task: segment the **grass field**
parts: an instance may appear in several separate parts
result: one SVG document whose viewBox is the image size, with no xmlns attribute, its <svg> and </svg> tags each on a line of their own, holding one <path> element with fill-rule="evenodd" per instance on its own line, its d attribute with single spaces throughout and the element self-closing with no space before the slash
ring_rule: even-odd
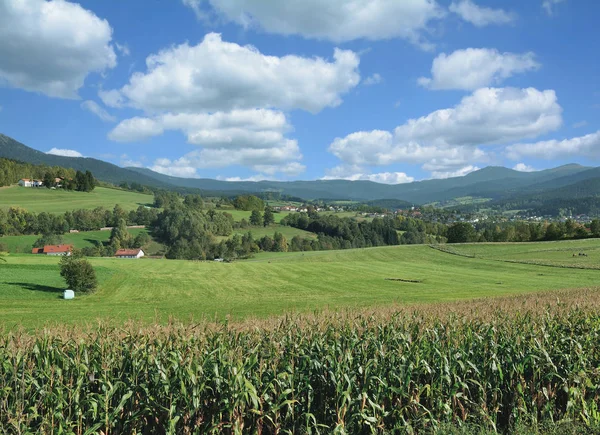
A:
<svg viewBox="0 0 600 435">
<path fill-rule="evenodd" d="M 99 187 L 88 193 L 84 192 L 66 191 L 61 189 L 53 190 L 42 188 L 25 188 L 16 186 L 0 190 L 0 208 L 8 208 L 12 206 L 18 206 L 32 212 L 63 213 L 67 211 L 79 209 L 93 209 L 100 206 L 111 209 L 117 204 L 121 205 L 125 210 L 132 210 L 137 208 L 141 205 L 152 205 L 154 196 L 138 193 Z"/>
<path fill-rule="evenodd" d="M 109 231 L 91 231 L 89 232 L 84 232 L 68 234 L 64 234 L 63 238 L 66 244 L 73 244 L 76 248 L 81 249 L 86 247 L 93 246 L 98 242 L 108 242 L 111 232 Z M 10 236 L 0 237 L 0 245 L 7 249 L 7 252 L 14 253 L 31 253 L 33 243 L 42 236 L 38 235 L 24 235 L 22 236 Z M 147 230 L 141 229 L 128 229 L 129 233 L 134 237 Z"/>
<path fill-rule="evenodd" d="M 569 264 L 571 250 L 587 250 L 590 262 L 600 260 L 600 240 L 547 244 L 511 245 L 468 245 L 451 247 L 458 250 L 478 249 L 485 258 L 472 258 L 439 251 L 426 246 L 403 246 L 356 250 L 274 254 L 260 254 L 256 259 L 231 264 L 147 259 L 142 260 L 90 259 L 100 274 L 100 289 L 95 295 L 78 297 L 73 301 L 62 301 L 60 296 L 63 285 L 58 275 L 58 259 L 27 255 L 9 255 L 6 263 L 0 263 L 0 320 L 6 326 L 21 325 L 30 328 L 54 322 L 67 323 L 92 322 L 99 318 L 121 322 L 129 319 L 166 322 L 170 317 L 184 321 L 194 318 L 231 316 L 237 319 L 254 316 L 263 317 L 286 312 L 417 303 L 441 302 L 551 290 L 596 287 L 600 281 L 600 271 L 593 269 L 574 269 L 497 261 L 495 257 L 525 261 L 536 260 L 540 248 L 566 249 L 563 260 Z"/>
<path fill-rule="evenodd" d="M 234 220 L 239 222 L 243 219 L 250 220 L 251 211 L 237 210 L 233 209 L 231 210 L 216 210 L 218 211 L 222 211 L 232 215 Z M 275 222 L 278 223 L 286 216 L 291 213 L 287 212 L 281 212 L 279 213 L 274 213 Z"/>
</svg>

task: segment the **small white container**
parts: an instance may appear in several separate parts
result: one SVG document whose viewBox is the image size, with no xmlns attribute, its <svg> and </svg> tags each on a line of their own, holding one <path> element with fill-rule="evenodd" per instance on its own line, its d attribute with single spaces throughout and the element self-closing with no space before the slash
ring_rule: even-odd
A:
<svg viewBox="0 0 600 435">
<path fill-rule="evenodd" d="M 63 296 L 65 300 L 67 300 L 74 299 L 75 295 L 73 290 L 65 290 Z"/>
</svg>

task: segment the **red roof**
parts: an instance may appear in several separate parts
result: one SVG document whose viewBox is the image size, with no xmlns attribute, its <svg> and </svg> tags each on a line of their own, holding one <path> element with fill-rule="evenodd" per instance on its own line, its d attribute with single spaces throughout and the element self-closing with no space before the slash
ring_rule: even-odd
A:
<svg viewBox="0 0 600 435">
<path fill-rule="evenodd" d="M 44 250 L 44 248 L 33 248 L 32 250 L 32 254 L 42 254 Z"/>
<path fill-rule="evenodd" d="M 141 249 L 119 249 L 116 253 L 115 255 L 116 257 L 125 256 L 129 257 L 130 256 L 136 256 L 140 253 Z"/>
<path fill-rule="evenodd" d="M 46 245 L 48 246 L 44 246 L 43 251 L 44 254 L 55 253 L 64 253 L 71 252 L 73 249 L 73 245 Z"/>
</svg>

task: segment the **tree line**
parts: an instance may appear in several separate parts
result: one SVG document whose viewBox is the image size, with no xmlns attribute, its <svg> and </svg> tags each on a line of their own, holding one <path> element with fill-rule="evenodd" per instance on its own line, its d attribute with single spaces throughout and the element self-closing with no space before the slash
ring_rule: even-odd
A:
<svg viewBox="0 0 600 435">
<path fill-rule="evenodd" d="M 0 236 L 13 236 L 39 234 L 43 235 L 68 233 L 70 230 L 87 231 L 99 230 L 99 228 L 117 226 L 122 219 L 129 225 L 149 225 L 157 218 L 158 210 L 141 206 L 127 213 L 120 205 L 116 205 L 111 211 L 102 207 L 98 207 L 92 210 L 84 209 L 68 211 L 63 214 L 52 214 L 44 212 L 38 213 L 31 212 L 19 207 L 11 207 L 7 210 L 0 209 Z"/>
</svg>

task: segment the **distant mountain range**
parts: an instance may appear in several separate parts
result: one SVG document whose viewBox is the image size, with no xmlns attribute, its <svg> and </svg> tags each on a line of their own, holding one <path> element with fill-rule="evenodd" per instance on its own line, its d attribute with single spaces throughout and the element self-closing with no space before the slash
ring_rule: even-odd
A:
<svg viewBox="0 0 600 435">
<path fill-rule="evenodd" d="M 173 177 L 157 173 L 145 168 L 123 168 L 97 159 L 65 157 L 47 154 L 33 149 L 7 136 L 0 134 L 0 156 L 29 163 L 69 167 L 79 170 L 89 170 L 100 180 L 116 184 L 123 182 L 135 182 L 156 188 L 173 189 L 200 189 L 206 195 L 216 192 L 220 194 L 257 193 L 271 191 L 307 199 L 369 200 L 384 199 L 397 199 L 419 204 L 450 200 L 455 198 L 468 196 L 498 200 L 529 195 L 538 197 L 547 195 L 555 200 L 557 195 L 571 198 L 575 191 L 578 196 L 596 196 L 598 191 L 596 187 L 600 185 L 600 169 L 571 164 L 537 172 L 521 172 L 502 167 L 488 167 L 464 176 L 439 180 L 428 180 L 396 185 L 381 184 L 369 181 L 325 180 L 280 182 L 274 181 L 244 182 L 232 182 L 209 179 Z"/>
</svg>

